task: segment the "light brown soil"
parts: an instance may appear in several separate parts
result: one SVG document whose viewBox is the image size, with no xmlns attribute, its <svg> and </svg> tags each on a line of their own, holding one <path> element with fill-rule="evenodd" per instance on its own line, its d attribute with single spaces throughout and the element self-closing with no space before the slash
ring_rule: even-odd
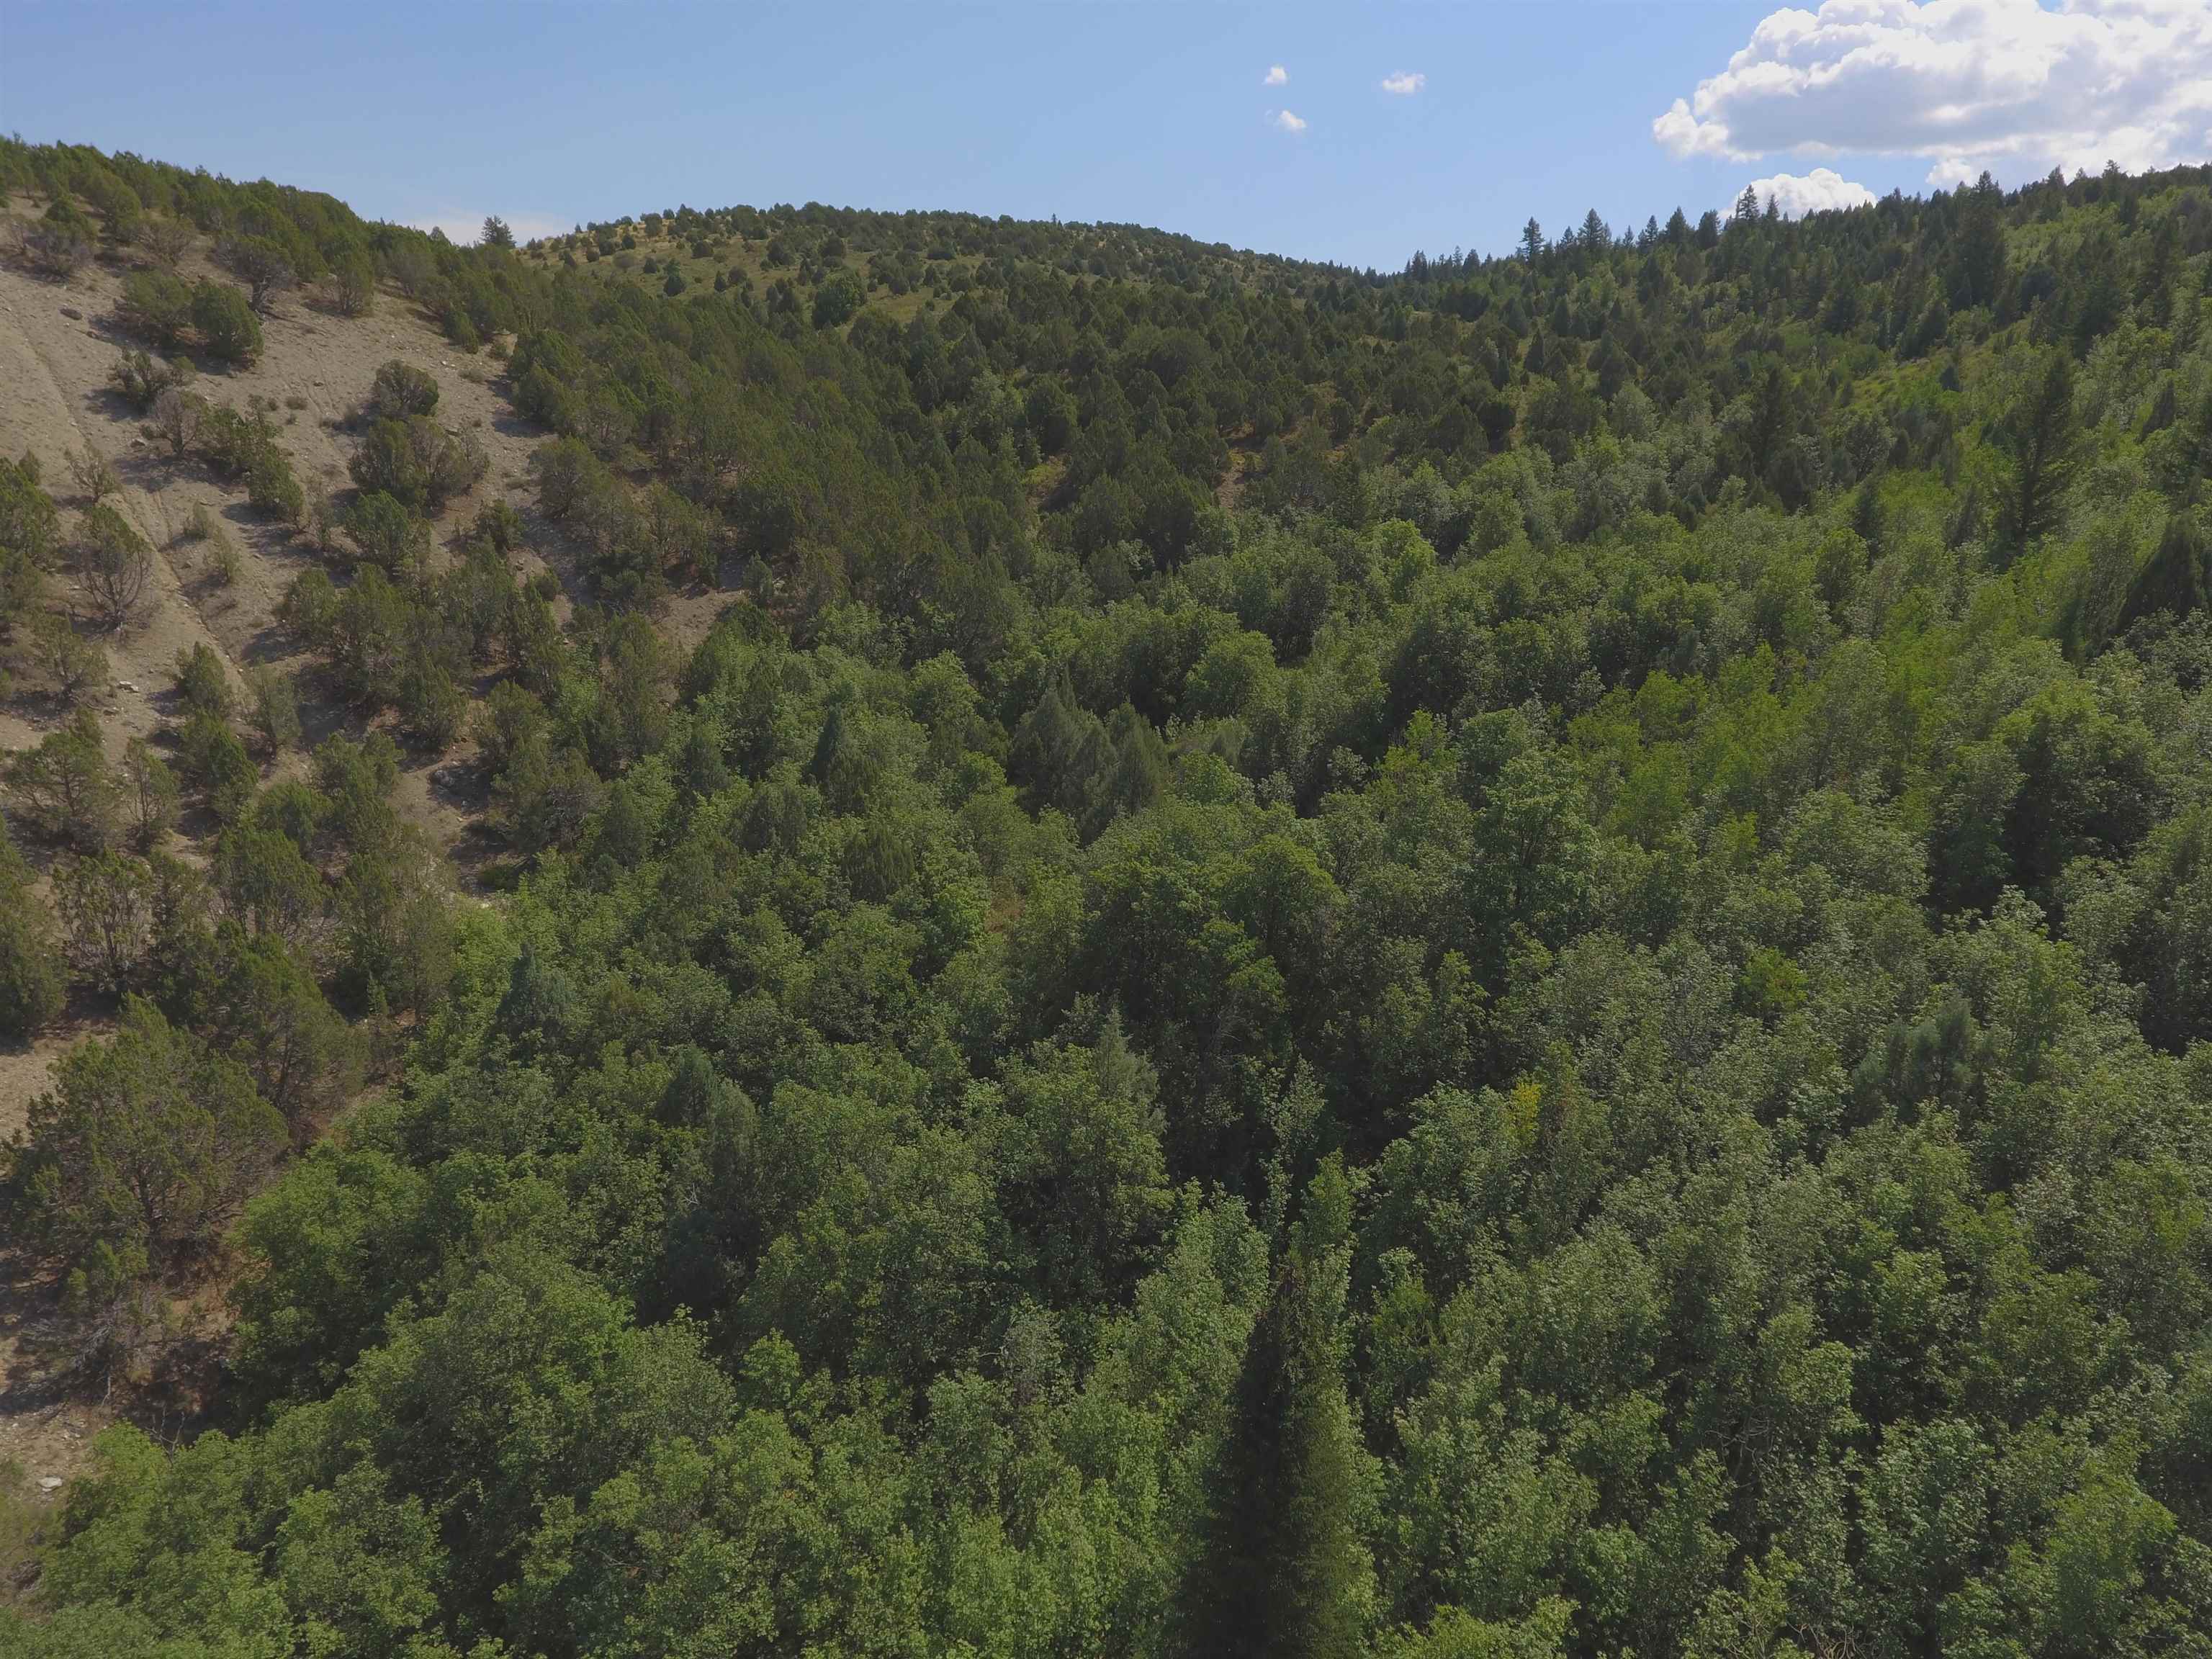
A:
<svg viewBox="0 0 2212 1659">
<path fill-rule="evenodd" d="M 247 665 L 274 662 L 296 673 L 306 739 L 364 728 L 359 713 L 329 700 L 274 617 L 286 586 L 321 556 L 246 507 L 242 494 L 194 459 L 173 460 L 108 385 L 108 374 L 129 341 L 112 326 L 124 272 L 96 264 L 63 286 L 0 264 L 0 453 L 36 455 L 68 523 L 77 507 L 66 463 L 70 450 L 87 446 L 111 459 L 124 486 L 116 504 L 158 550 L 153 589 L 131 623 L 106 636 L 111 686 L 96 702 L 112 756 L 166 723 L 175 659 L 195 642 L 210 643 L 241 681 Z M 398 295 L 384 294 L 372 316 L 356 319 L 331 314 L 295 292 L 264 321 L 266 351 L 251 369 L 203 374 L 193 388 L 210 400 L 245 408 L 257 396 L 268 404 L 303 485 L 343 493 L 355 437 L 346 426 L 381 363 L 396 357 L 433 373 L 441 387 L 438 418 L 482 441 L 492 465 L 476 495 L 450 505 L 440 527 L 445 536 L 470 521 L 484 499 L 517 496 L 528 453 L 541 437 L 516 416 L 495 388 L 496 362 L 458 353 Z M 472 791 L 441 785 L 438 777 L 465 778 L 471 758 L 465 744 L 441 756 L 408 753 L 398 804 L 447 851 L 457 849 L 471 829 Z M 27 1102 L 42 1088 L 52 1058 L 100 1022 L 77 1018 L 24 1050 L 0 1050 L 0 1138 L 19 1126 Z M 27 682 L 0 708 L 0 752 L 33 744 L 67 713 Z M 242 555 L 240 576 L 227 588 L 215 582 L 205 548 L 177 539 L 197 504 L 216 514 Z M 523 574 L 540 562 L 520 555 Z"/>
<path fill-rule="evenodd" d="M 275 617 L 288 585 L 325 555 L 248 509 L 242 491 L 193 459 L 174 460 L 108 383 L 110 372 L 130 341 L 113 323 L 125 267 L 99 264 L 58 285 L 0 260 L 0 454 L 36 456 L 68 530 L 80 508 L 67 463 L 70 451 L 88 447 L 111 461 L 123 485 L 115 504 L 158 550 L 153 588 L 128 624 L 105 636 L 110 684 L 94 698 L 112 758 L 134 737 L 151 737 L 173 720 L 174 661 L 195 643 L 210 644 L 240 684 L 249 666 L 273 663 L 295 675 L 307 746 L 337 731 L 358 736 L 370 721 L 329 696 Z M 437 418 L 477 436 L 491 464 L 477 493 L 449 506 L 436 529 L 448 545 L 488 499 L 506 499 L 521 514 L 529 549 L 513 555 L 519 577 L 550 568 L 574 604 L 585 583 L 577 550 L 535 511 L 534 492 L 525 489 L 526 457 L 544 435 L 514 414 L 495 358 L 458 353 L 403 295 L 386 290 L 368 318 L 344 319 L 295 292 L 264 320 L 265 352 L 249 370 L 203 372 L 192 389 L 213 403 L 268 408 L 302 485 L 343 499 L 356 436 L 349 422 L 380 366 L 395 357 L 433 374 L 441 388 Z M 216 1276 L 170 1310 L 181 1336 L 167 1344 L 158 1386 L 104 1392 L 81 1374 L 46 1268 L 0 1237 L 0 1460 L 19 1462 L 33 1480 L 70 1477 L 82 1467 L 92 1434 L 120 1414 L 171 1434 L 197 1407 L 227 1316 Z M 466 739 L 440 756 L 403 750 L 396 806 L 439 845 L 464 890 L 502 849 L 483 824 L 488 789 Z M 0 1143 L 21 1130 L 57 1059 L 85 1037 L 113 1030 L 113 1001 L 80 994 L 60 1021 L 27 1048 L 0 1048 Z M 27 673 L 0 704 L 0 756 L 35 743 L 68 714 Z M 674 593 L 656 623 L 677 650 L 696 646 L 731 599 L 727 592 L 696 588 Z M 178 538 L 198 505 L 215 514 L 242 556 L 235 581 L 219 584 L 208 549 Z M 204 811 L 170 850 L 190 860 L 208 854 Z M 189 281 L 216 273 L 197 254 L 180 273 Z M 307 761 L 295 752 L 276 769 L 296 772 Z M 48 863 L 49 849 L 28 847 L 34 865 Z M 58 602 L 69 599 L 67 576 L 55 581 Z"/>
<path fill-rule="evenodd" d="M 173 460 L 107 382 L 126 340 L 112 327 L 124 270 L 96 265 L 62 286 L 0 262 L 0 454 L 37 456 L 68 527 L 79 508 L 66 459 L 84 446 L 110 459 L 124 486 L 116 504 L 158 550 L 153 588 L 130 623 L 100 640 L 108 652 L 110 687 L 94 699 L 112 757 L 134 736 L 151 736 L 170 720 L 174 660 L 196 641 L 210 644 L 239 680 L 251 665 L 271 661 L 295 672 L 306 740 L 365 729 L 361 714 L 329 699 L 274 617 L 283 592 L 296 574 L 322 556 L 247 509 L 242 493 L 194 460 Z M 257 395 L 269 405 L 302 485 L 342 495 L 355 440 L 346 425 L 381 363 L 396 357 L 433 373 L 441 385 L 440 420 L 474 432 L 492 463 L 476 495 L 451 505 L 438 527 L 443 542 L 495 495 L 528 507 L 520 493 L 528 453 L 543 436 L 516 417 L 500 392 L 496 361 L 457 353 L 401 295 L 386 292 L 371 317 L 346 319 L 294 293 L 264 322 L 266 351 L 250 370 L 201 374 L 195 392 L 244 410 Z M 165 1361 L 168 1394 L 102 1396 L 75 1371 L 67 1334 L 54 1325 L 55 1294 L 36 1265 L 0 1239 L 0 1458 L 20 1463 L 33 1480 L 76 1474 L 92 1434 L 125 1409 L 155 1429 L 191 1406 L 190 1352 L 207 1353 L 224 1316 L 213 1289 L 172 1311 L 195 1336 Z M 464 881 L 489 850 L 477 829 L 484 795 L 466 742 L 441 756 L 406 751 L 396 804 L 448 854 Z M 27 1048 L 0 1048 L 0 1142 L 20 1130 L 31 1102 L 47 1086 L 54 1060 L 82 1038 L 112 1030 L 113 1004 L 79 996 L 63 1019 Z M 0 706 L 0 756 L 36 742 L 66 716 L 27 673 Z M 228 587 L 214 582 L 205 549 L 176 539 L 198 503 L 215 513 L 241 553 L 242 571 Z M 556 554 L 554 568 L 574 581 L 574 560 Z M 524 553 L 515 562 L 524 576 L 543 562 Z M 172 848 L 190 858 L 205 852 L 187 840 Z M 190 280 L 211 273 L 196 260 L 183 273 Z M 65 601 L 69 578 L 54 583 Z"/>
</svg>

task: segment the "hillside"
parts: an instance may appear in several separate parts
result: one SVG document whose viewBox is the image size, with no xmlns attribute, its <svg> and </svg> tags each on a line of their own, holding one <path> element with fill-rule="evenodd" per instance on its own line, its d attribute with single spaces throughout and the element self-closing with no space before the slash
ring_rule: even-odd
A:
<svg viewBox="0 0 2212 1659">
<path fill-rule="evenodd" d="M 1389 275 L 1278 259 L 1138 228 L 808 207 L 665 209 L 527 245 L 459 248 L 314 196 L 75 149 L 3 144 L 10 251 L 0 276 L 0 586 L 9 838 L 0 864 L 0 1037 L 9 1288 L 0 1315 L 0 1655 L 1476 1654 L 2196 1653 L 2212 1628 L 2212 169 L 1975 188 L 1789 222 L 1762 209 L 1528 236 L 1512 258 L 1419 255 Z"/>
</svg>

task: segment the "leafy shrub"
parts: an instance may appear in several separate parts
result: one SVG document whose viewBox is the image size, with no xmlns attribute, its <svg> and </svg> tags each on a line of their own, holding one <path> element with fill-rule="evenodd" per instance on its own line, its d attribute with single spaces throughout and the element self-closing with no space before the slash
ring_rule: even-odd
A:
<svg viewBox="0 0 2212 1659">
<path fill-rule="evenodd" d="M 540 505 L 547 517 L 557 522 L 569 518 L 599 486 L 605 470 L 586 444 L 575 437 L 563 437 L 542 445 L 532 453 L 527 465 L 538 481 Z"/>
<path fill-rule="evenodd" d="M 173 456 L 180 459 L 198 446 L 209 406 L 204 398 L 170 385 L 158 392 L 151 402 L 151 422 L 155 432 L 169 447 Z"/>
<path fill-rule="evenodd" d="M 29 872 L 0 826 L 0 1042 L 21 1042 L 34 1036 L 61 1012 L 66 995 L 66 969 L 51 911 L 32 889 Z"/>
<path fill-rule="evenodd" d="M 164 393 L 189 385 L 196 375 L 189 359 L 180 357 L 166 362 L 156 360 L 143 350 L 135 349 L 125 351 L 111 371 L 110 382 L 133 408 L 143 414 L 155 410 Z"/>
<path fill-rule="evenodd" d="M 112 1042 L 87 1041 L 57 1064 L 54 1086 L 31 1106 L 24 1162 L 18 1172 L 31 1225 L 65 1261 L 82 1265 L 100 1247 L 141 1259 L 157 1271 L 212 1245 L 286 1148 L 283 1121 L 256 1094 L 246 1069 L 172 1026 L 151 1004 L 133 997 L 125 1002 L 120 1029 Z"/>
<path fill-rule="evenodd" d="M 341 515 L 341 527 L 355 546 L 358 557 L 389 573 L 396 573 L 405 564 L 427 554 L 429 545 L 428 527 L 398 499 L 380 489 L 364 491 L 349 502 Z"/>
<path fill-rule="evenodd" d="M 250 366 L 263 353 L 264 341 L 260 323 L 246 297 L 234 288 L 205 279 L 193 289 L 191 321 L 204 349 L 216 360 L 239 367 Z"/>
<path fill-rule="evenodd" d="M 148 339 L 165 349 L 174 349 L 195 324 L 193 289 L 170 270 L 135 270 L 125 277 L 118 306 L 118 321 L 126 331 Z"/>
<path fill-rule="evenodd" d="M 447 500 L 474 487 L 488 469 L 489 459 L 471 436 L 447 433 L 427 416 L 415 415 L 403 420 L 378 418 L 349 465 L 354 482 L 363 492 L 383 493 L 414 510 L 436 513 Z"/>
<path fill-rule="evenodd" d="M 368 316 L 374 311 L 377 288 L 377 270 L 373 258 L 364 251 L 356 250 L 341 256 L 334 264 L 330 280 L 332 302 L 343 315 L 354 318 Z"/>
<path fill-rule="evenodd" d="M 102 218 L 102 240 L 114 247 L 129 247 L 137 241 L 144 216 L 142 202 L 128 183 L 112 171 L 101 167 L 88 169 L 78 180 L 78 187 Z"/>
<path fill-rule="evenodd" d="M 468 312 L 458 305 L 447 307 L 441 317 L 441 326 L 447 337 L 457 349 L 465 353 L 473 353 L 481 348 L 482 337 Z"/>
<path fill-rule="evenodd" d="M 277 608 L 277 620 L 301 642 L 319 649 L 327 639 L 337 609 L 338 592 L 325 571 L 311 568 L 294 577 Z"/>
<path fill-rule="evenodd" d="M 243 573 L 242 556 L 237 544 L 228 533 L 218 531 L 210 542 L 209 556 L 209 573 L 210 579 L 217 587 L 227 589 L 234 586 Z"/>
<path fill-rule="evenodd" d="M 866 298 L 858 279 L 850 272 L 842 271 L 817 289 L 811 306 L 811 321 L 816 329 L 832 329 L 842 325 L 856 315 Z"/>
<path fill-rule="evenodd" d="M 249 720 L 264 754 L 272 757 L 300 745 L 301 729 L 295 689 L 291 676 L 271 665 L 256 665 L 248 673 Z"/>
<path fill-rule="evenodd" d="M 264 236 L 246 235 L 228 239 L 217 247 L 217 258 L 225 268 L 249 285 L 249 304 L 253 311 L 266 313 L 277 295 L 295 287 L 300 278 L 290 254 L 276 242 Z"/>
<path fill-rule="evenodd" d="M 127 745 L 122 771 L 122 790 L 133 834 L 142 850 L 149 851 L 157 846 L 176 817 L 180 792 L 173 772 L 143 738 L 133 738 Z"/>
<path fill-rule="evenodd" d="M 438 404 L 440 391 L 436 380 L 428 372 L 393 358 L 377 369 L 365 407 L 374 418 L 404 422 L 409 416 L 431 415 Z"/>
<path fill-rule="evenodd" d="M 59 513 L 42 485 L 36 458 L 27 454 L 20 462 L 0 459 L 0 554 L 34 568 L 45 568 L 52 564 L 59 542 Z"/>
<path fill-rule="evenodd" d="M 454 671 L 442 629 L 425 629 L 410 643 L 394 699 L 409 733 L 415 740 L 434 750 L 445 750 L 458 738 L 464 726 L 469 705 L 467 695 Z"/>
<path fill-rule="evenodd" d="M 119 627 L 136 610 L 152 579 L 153 553 L 149 545 L 115 508 L 101 501 L 86 509 L 75 544 L 82 585 L 99 619 L 110 629 Z"/>
<path fill-rule="evenodd" d="M 521 545 L 523 524 L 519 512 L 507 501 L 496 498 L 484 501 L 470 529 L 470 539 L 486 543 L 496 554 L 506 555 Z"/>
<path fill-rule="evenodd" d="M 92 849 L 106 845 L 112 836 L 115 793 L 97 716 L 89 709 L 78 709 L 64 726 L 9 759 L 6 775 L 13 804 L 19 817 L 52 839 Z"/>
<path fill-rule="evenodd" d="M 263 447 L 252 459 L 246 474 L 248 503 L 257 510 L 295 528 L 305 524 L 307 514 L 307 497 L 293 471 L 289 456 L 272 441 Z"/>
<path fill-rule="evenodd" d="M 179 652 L 173 677 L 179 706 L 186 718 L 204 713 L 226 720 L 233 710 L 234 696 L 229 678 L 219 657 L 206 642 L 198 641 Z"/>
<path fill-rule="evenodd" d="M 349 476 L 364 495 L 377 495 L 418 510 L 426 503 L 427 491 L 420 465 L 406 425 L 400 420 L 380 417 L 374 422 L 349 465 Z"/>
<path fill-rule="evenodd" d="M 213 405 L 200 411 L 195 438 L 200 453 L 221 476 L 245 481 L 249 503 L 261 512 L 295 527 L 307 523 L 308 501 L 265 414 L 258 409 L 248 417 L 225 405 Z"/>
<path fill-rule="evenodd" d="M 179 764 L 185 779 L 201 793 L 210 807 L 226 823 L 232 821 L 249 805 L 260 781 L 258 772 L 240 738 L 224 718 L 210 711 L 194 714 L 184 722 L 178 734 Z"/>
</svg>

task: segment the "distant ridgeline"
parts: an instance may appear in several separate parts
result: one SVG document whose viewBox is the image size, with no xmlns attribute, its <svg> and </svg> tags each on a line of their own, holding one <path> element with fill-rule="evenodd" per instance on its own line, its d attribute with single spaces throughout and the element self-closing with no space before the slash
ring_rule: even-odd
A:
<svg viewBox="0 0 2212 1659">
<path fill-rule="evenodd" d="M 518 247 L 364 223 L 330 198 L 73 149 L 3 145 L 0 180 L 46 239 L 129 260 L 141 221 L 269 242 L 302 281 L 349 267 L 499 362 L 514 408 L 542 428 L 532 516 L 458 556 L 482 574 L 480 758 L 520 872 L 509 898 L 451 918 L 404 1076 L 247 1205 L 221 1432 L 168 1449 L 125 1428 L 72 1490 L 0 1655 L 1380 1654 L 2194 1654 L 2212 1613 L 2212 169 L 1974 188 L 1787 222 L 1753 209 L 1616 235 L 1597 218 L 1504 258 L 1423 258 L 1390 276 L 1261 257 L 1138 228 L 803 208 L 664 211 Z M 301 600 L 301 628 L 349 601 L 447 612 L 392 451 L 390 565 Z M 562 626 L 538 586 L 497 586 L 508 542 L 553 526 L 580 550 L 592 599 Z M 653 625 L 679 588 L 732 601 L 688 653 Z"/>
</svg>

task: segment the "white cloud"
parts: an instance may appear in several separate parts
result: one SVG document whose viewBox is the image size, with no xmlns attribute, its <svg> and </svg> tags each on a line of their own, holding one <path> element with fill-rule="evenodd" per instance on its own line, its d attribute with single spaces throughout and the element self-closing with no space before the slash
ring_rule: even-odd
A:
<svg viewBox="0 0 2212 1659">
<path fill-rule="evenodd" d="M 1742 161 L 1784 152 L 1817 157 L 1845 153 L 1926 156 L 1931 185 L 1969 181 L 1985 167 L 2017 184 L 2062 165 L 2069 173 L 2113 161 L 2132 172 L 2212 156 L 2212 6 L 2204 0 L 2063 0 L 2058 11 L 2027 0 L 1827 0 L 1815 12 L 1789 7 L 1767 15 L 1723 71 L 1706 78 L 1651 124 L 1655 139 L 1678 157 L 1706 156 Z"/>
<path fill-rule="evenodd" d="M 441 210 L 404 222 L 412 228 L 427 232 L 434 228 L 441 230 L 450 241 L 461 245 L 473 244 L 479 239 L 486 215 L 483 211 Z M 503 214 L 519 245 L 549 236 L 565 234 L 574 228 L 574 221 L 540 214 Z"/>
<path fill-rule="evenodd" d="M 1384 91 L 1395 95 L 1410 96 L 1420 91 L 1425 85 L 1425 74 L 1418 72 L 1401 71 L 1387 76 L 1379 83 Z"/>
<path fill-rule="evenodd" d="M 1308 129 L 1308 121 L 1290 111 L 1285 109 L 1271 112 L 1270 118 L 1273 124 L 1283 131 L 1299 134 Z"/>
<path fill-rule="evenodd" d="M 1846 179 L 1830 168 L 1816 167 L 1802 177 L 1784 172 L 1752 181 L 1750 187 L 1762 207 L 1771 196 L 1784 217 L 1798 218 L 1810 213 L 1847 209 L 1870 204 L 1877 199 L 1874 192 L 1863 185 Z M 1733 216 L 1733 200 L 1724 210 L 1724 216 Z"/>
<path fill-rule="evenodd" d="M 1286 70 L 1282 64 L 1270 66 L 1263 78 L 1263 85 L 1273 87 L 1286 85 L 1289 76 Z"/>
</svg>

